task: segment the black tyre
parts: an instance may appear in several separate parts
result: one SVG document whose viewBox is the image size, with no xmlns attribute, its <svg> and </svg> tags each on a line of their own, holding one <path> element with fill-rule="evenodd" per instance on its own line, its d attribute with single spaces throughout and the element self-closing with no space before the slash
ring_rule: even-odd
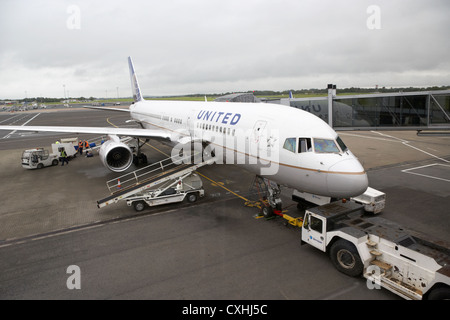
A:
<svg viewBox="0 0 450 320">
<path fill-rule="evenodd" d="M 330 256 L 333 263 L 337 270 L 349 276 L 355 277 L 361 275 L 364 267 L 360 257 L 354 245 L 346 240 L 340 239 L 333 244 L 330 250 Z"/>
<path fill-rule="evenodd" d="M 139 212 L 144 210 L 146 206 L 146 203 L 143 201 L 137 201 L 133 203 L 133 206 L 136 211 Z"/>
<path fill-rule="evenodd" d="M 262 209 L 262 213 L 265 218 L 269 218 L 273 216 L 273 211 L 271 206 L 263 206 Z"/>
<path fill-rule="evenodd" d="M 55 158 L 52 162 L 53 167 L 54 166 L 58 165 L 59 161 L 56 159 Z"/>
<path fill-rule="evenodd" d="M 41 163 L 40 163 L 37 165 L 37 169 L 41 169 L 45 166 Z"/>
<path fill-rule="evenodd" d="M 144 165 L 146 165 L 148 163 L 148 159 L 146 155 L 143 153 L 142 153 L 137 157 L 139 157 L 139 161 L 138 162 Z"/>
<path fill-rule="evenodd" d="M 196 193 L 189 193 L 186 198 L 188 199 L 186 200 L 190 203 L 196 202 L 198 197 Z"/>
<path fill-rule="evenodd" d="M 430 292 L 428 296 L 428 300 L 449 300 L 450 298 L 450 287 L 444 286 L 446 287 L 438 287 L 434 289 Z"/>
</svg>

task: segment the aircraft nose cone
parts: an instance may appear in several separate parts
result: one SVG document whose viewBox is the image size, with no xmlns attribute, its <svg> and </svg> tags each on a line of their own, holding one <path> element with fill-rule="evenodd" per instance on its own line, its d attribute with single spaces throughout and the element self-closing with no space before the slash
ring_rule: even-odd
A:
<svg viewBox="0 0 450 320">
<path fill-rule="evenodd" d="M 327 180 L 327 184 L 329 193 L 338 198 L 346 198 L 360 195 L 366 191 L 368 187 L 368 178 L 364 169 L 357 159 L 345 159 L 331 166 L 328 171 Z"/>
</svg>

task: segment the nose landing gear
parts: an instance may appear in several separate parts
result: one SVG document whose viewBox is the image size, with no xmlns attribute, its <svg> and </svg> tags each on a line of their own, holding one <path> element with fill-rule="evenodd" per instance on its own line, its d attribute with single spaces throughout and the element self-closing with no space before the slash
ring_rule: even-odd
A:
<svg viewBox="0 0 450 320">
<path fill-rule="evenodd" d="M 280 197 L 281 193 L 280 185 L 266 178 L 256 175 L 253 183 L 251 187 L 251 190 L 261 203 L 261 214 L 266 218 L 271 218 L 274 214 L 281 215 L 282 209 L 282 201 Z"/>
</svg>

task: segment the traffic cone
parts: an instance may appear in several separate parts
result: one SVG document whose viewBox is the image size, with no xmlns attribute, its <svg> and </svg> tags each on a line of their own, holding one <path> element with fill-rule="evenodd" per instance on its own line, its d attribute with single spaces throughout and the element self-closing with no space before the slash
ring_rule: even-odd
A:
<svg viewBox="0 0 450 320">
<path fill-rule="evenodd" d="M 118 180 L 117 189 L 120 189 L 121 187 L 121 183 L 119 178 Z"/>
</svg>

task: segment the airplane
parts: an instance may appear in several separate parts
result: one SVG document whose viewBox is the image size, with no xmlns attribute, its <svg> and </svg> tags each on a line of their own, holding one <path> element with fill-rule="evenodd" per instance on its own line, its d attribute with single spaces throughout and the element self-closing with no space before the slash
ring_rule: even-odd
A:
<svg viewBox="0 0 450 320">
<path fill-rule="evenodd" d="M 133 65 L 132 59 L 128 56 L 128 61 L 134 102 L 127 109 L 115 108 L 90 107 L 129 113 L 131 119 L 139 124 L 141 128 L 83 127 L 57 126 L 0 126 L 0 130 L 16 130 L 46 132 L 89 133 L 107 135 L 111 138 L 100 146 L 99 155 L 103 164 L 115 173 L 127 170 L 133 162 L 133 152 L 129 146 L 121 142 L 119 137 L 129 136 L 138 139 L 166 139 L 179 146 L 199 143 L 213 154 L 226 154 L 227 162 L 231 159 L 239 165 L 243 165 L 250 171 L 283 185 L 302 192 L 336 198 L 347 198 L 360 195 L 365 192 L 368 186 L 368 177 L 362 165 L 337 134 L 328 124 L 315 115 L 299 109 L 278 104 L 260 103 L 237 103 L 197 101 L 152 101 L 144 100 Z M 141 157 L 139 145 L 137 155 Z"/>
</svg>

